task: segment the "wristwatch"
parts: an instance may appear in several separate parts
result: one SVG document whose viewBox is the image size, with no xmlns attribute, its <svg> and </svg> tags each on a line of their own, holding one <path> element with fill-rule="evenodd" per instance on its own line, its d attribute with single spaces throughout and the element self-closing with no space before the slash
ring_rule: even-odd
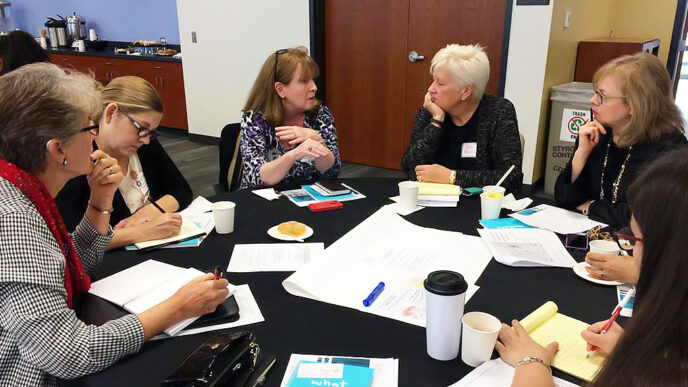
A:
<svg viewBox="0 0 688 387">
<path fill-rule="evenodd" d="M 92 208 L 98 212 L 103 215 L 110 215 L 113 211 L 114 209 L 112 208 L 108 210 L 102 209 L 94 205 L 89 201 L 88 204 L 88 206 Z"/>
<path fill-rule="evenodd" d="M 455 184 L 457 172 L 456 170 L 451 170 L 449 177 L 449 184 Z"/>
<path fill-rule="evenodd" d="M 550 364 L 539 358 L 531 356 L 527 356 L 522 359 L 516 364 L 515 368 L 519 367 L 519 366 L 531 363 L 539 363 L 543 365 L 552 373 L 551 367 Z"/>
<path fill-rule="evenodd" d="M 591 200 L 586 208 L 583 209 L 582 214 L 587 216 L 589 215 L 589 211 L 590 207 L 594 202 L 596 200 Z"/>
</svg>

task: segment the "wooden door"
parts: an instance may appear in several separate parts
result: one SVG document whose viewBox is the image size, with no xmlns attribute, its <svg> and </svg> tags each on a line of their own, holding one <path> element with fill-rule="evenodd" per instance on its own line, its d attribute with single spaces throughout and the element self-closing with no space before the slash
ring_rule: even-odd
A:
<svg viewBox="0 0 688 387">
<path fill-rule="evenodd" d="M 161 96 L 164 103 L 164 114 L 161 126 L 169 127 L 186 130 L 188 129 L 188 124 L 186 110 L 185 92 L 183 79 L 182 66 L 180 63 L 159 63 L 154 66 L 156 86 Z"/>
<path fill-rule="evenodd" d="M 341 155 L 344 161 L 397 169 L 409 140 L 413 121 L 431 80 L 429 72 L 430 62 L 436 51 L 450 43 L 470 44 L 479 43 L 485 47 L 490 61 L 491 75 L 486 92 L 497 95 L 499 91 L 504 22 L 508 0 L 403 0 L 375 1 L 355 0 L 349 1 L 327 0 L 325 4 L 325 63 L 326 101 L 336 120 Z M 412 63 L 408 60 L 409 51 L 416 51 L 426 59 Z"/>
</svg>

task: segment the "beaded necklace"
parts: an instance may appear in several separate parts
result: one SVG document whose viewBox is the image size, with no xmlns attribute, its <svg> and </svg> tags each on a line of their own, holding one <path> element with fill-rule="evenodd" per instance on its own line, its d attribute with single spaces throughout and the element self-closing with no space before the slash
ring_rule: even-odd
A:
<svg viewBox="0 0 688 387">
<path fill-rule="evenodd" d="M 612 185 L 612 198 L 611 200 L 612 204 L 616 204 L 618 200 L 618 191 L 621 180 L 627 163 L 630 157 L 632 149 L 632 146 L 628 148 L 626 157 L 622 165 L 618 175 L 616 179 Z M 612 140 L 610 139 L 608 143 L 604 159 L 600 181 L 600 200 L 605 200 L 604 185 L 604 175 L 607 167 L 608 157 Z"/>
</svg>

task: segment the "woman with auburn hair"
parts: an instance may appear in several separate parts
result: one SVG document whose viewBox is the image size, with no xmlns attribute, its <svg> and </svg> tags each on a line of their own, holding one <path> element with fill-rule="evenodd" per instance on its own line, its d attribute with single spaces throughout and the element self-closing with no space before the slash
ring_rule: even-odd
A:
<svg viewBox="0 0 688 387">
<path fill-rule="evenodd" d="M 182 174 L 157 139 L 157 129 L 163 117 L 163 103 L 158 93 L 148 81 L 134 76 L 124 76 L 113 79 L 102 91 L 102 110 L 99 114 L 100 133 L 95 142 L 96 146 L 116 158 L 124 173 L 124 177 L 115 193 L 110 221 L 116 230 L 108 248 L 115 248 L 138 242 L 166 238 L 178 233 L 182 223 L 181 215 L 174 213 L 188 206 L 192 199 L 192 190 Z M 87 178 L 81 177 L 69 182 L 56 200 L 68 229 L 73 230 L 80 220 L 80 216 L 88 205 L 89 192 Z"/>
<path fill-rule="evenodd" d="M 0 386 L 56 386 L 59 379 L 76 378 L 102 370 L 126 355 L 139 351 L 145 340 L 186 319 L 213 311 L 228 295 L 226 279 L 215 280 L 213 273 L 198 277 L 182 287 L 170 298 L 139 314 L 130 314 L 99 326 L 88 325 L 79 319 L 75 311 L 82 297 L 90 288 L 90 275 L 98 268 L 113 233 L 109 223 L 114 194 L 123 178 L 122 170 L 115 159 L 102 150 L 93 151 L 92 142 L 100 129 L 90 119 L 101 112 L 100 95 L 92 78 L 81 73 L 68 73 L 53 64 L 37 63 L 24 66 L 0 77 L 0 258 Z M 68 233 L 53 199 L 71 178 L 86 175 L 90 193 L 88 204 L 74 233 Z"/>
<path fill-rule="evenodd" d="M 410 140 L 401 163 L 403 169 L 410 179 L 433 183 L 456 184 L 462 187 L 480 187 L 495 184 L 513 164 L 514 168 L 502 185 L 512 192 L 519 192 L 522 180 L 521 166 L 522 162 L 521 146 L 515 109 L 511 102 L 504 98 L 484 94 L 489 78 L 489 60 L 483 48 L 478 45 L 466 45 L 450 44 L 436 52 L 432 60 L 430 70 L 433 80 L 426 93 L 424 102 L 415 119 Z"/>
<path fill-rule="evenodd" d="M 319 75 L 319 68 L 313 59 L 309 56 L 305 47 L 277 50 L 266 59 L 255 81 L 245 106 L 241 122 L 240 148 L 243 165 L 243 176 L 240 188 L 249 188 L 265 186 L 273 186 L 281 182 L 304 182 L 319 178 L 332 179 L 337 177 L 341 168 L 336 132 L 333 116 L 327 107 L 321 105 L 315 97 L 317 89 L 313 79 Z"/>
<path fill-rule="evenodd" d="M 590 100 L 594 119 L 581 127 L 572 158 L 558 178 L 555 187 L 555 199 L 560 206 L 577 209 L 591 218 L 608 224 L 616 229 L 628 227 L 630 218 L 630 212 L 626 198 L 626 191 L 645 163 L 654 159 L 663 152 L 682 146 L 686 142 L 681 114 L 673 99 L 673 87 L 668 72 L 658 58 L 648 53 L 639 53 L 618 57 L 599 68 L 593 78 L 595 93 Z"/>
<path fill-rule="evenodd" d="M 607 321 L 596 322 L 580 334 L 587 342 L 598 347 L 594 356 L 606 356 L 605 364 L 590 385 L 609 387 L 688 386 L 688 281 L 684 278 L 688 270 L 688 246 L 685 242 L 685 222 L 688 217 L 688 148 L 684 147 L 661 157 L 649 165 L 628 189 L 628 202 L 632 211 L 630 226 L 635 240 L 633 263 L 639 267 L 640 276 L 637 283 L 633 315 L 625 329 L 614 323 L 606 334 L 599 333 Z M 503 360 L 517 368 L 512 386 L 554 386 L 550 370 L 532 357 L 551 365 L 558 344 L 552 343 L 545 348 L 534 342 L 517 321 L 512 320 L 513 328 L 503 324 L 496 348 Z"/>
</svg>

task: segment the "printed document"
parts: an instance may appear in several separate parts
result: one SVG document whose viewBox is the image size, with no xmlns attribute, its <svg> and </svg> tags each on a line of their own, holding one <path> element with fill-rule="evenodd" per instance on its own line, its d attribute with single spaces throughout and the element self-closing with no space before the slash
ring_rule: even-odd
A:
<svg viewBox="0 0 688 387">
<path fill-rule="evenodd" d="M 296 271 L 312 260 L 321 257 L 324 252 L 324 243 L 303 243 L 299 244 L 287 243 L 271 243 L 269 244 L 239 244 L 235 245 L 227 271 L 230 272 L 252 272 L 275 271 Z"/>
<path fill-rule="evenodd" d="M 515 369 L 511 366 L 499 358 L 483 363 L 459 381 L 448 387 L 474 387 L 497 386 L 510 386 L 513 380 Z M 554 377 L 554 387 L 577 387 L 577 385 L 562 379 Z"/>
<path fill-rule="evenodd" d="M 304 361 L 327 364 L 341 364 L 372 368 L 374 371 L 372 382 L 369 387 L 396 387 L 398 384 L 398 376 L 399 360 L 395 358 L 371 358 L 342 356 L 320 355 L 291 354 L 283 379 L 279 387 L 287 387 L 290 379 L 296 370 L 299 363 Z"/>
<path fill-rule="evenodd" d="M 607 224 L 591 220 L 585 215 L 564 209 L 544 204 L 543 204 L 508 215 L 519 220 L 524 223 L 534 227 L 549 230 L 561 234 L 570 234 L 586 232 L 592 228 L 599 225 L 603 227 L 607 227 Z"/>
<path fill-rule="evenodd" d="M 538 229 L 477 229 L 480 235 L 488 248 L 498 262 L 511 266 L 550 266 L 571 268 L 577 263 L 564 247 L 556 235 L 550 231 Z"/>
</svg>

